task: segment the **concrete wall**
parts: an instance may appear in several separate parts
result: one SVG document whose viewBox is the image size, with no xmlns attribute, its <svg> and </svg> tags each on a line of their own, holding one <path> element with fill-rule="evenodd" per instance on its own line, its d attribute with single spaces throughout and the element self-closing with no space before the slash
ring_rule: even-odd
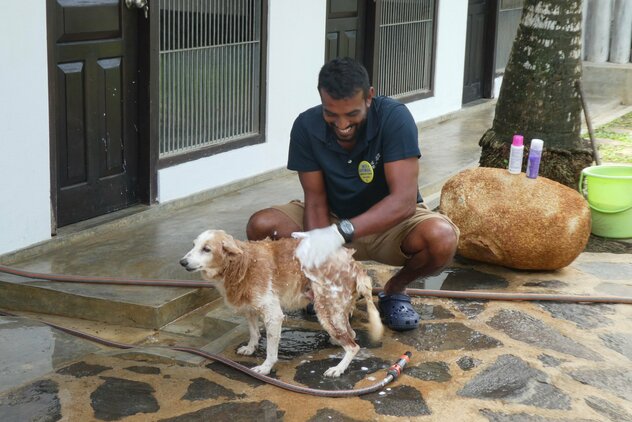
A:
<svg viewBox="0 0 632 422">
<path fill-rule="evenodd" d="M 318 72 L 323 63 L 325 42 L 326 2 L 317 0 L 270 0 L 268 24 L 266 143 L 246 147 L 161 170 L 159 174 L 159 202 L 166 202 L 251 177 L 271 170 L 285 167 L 291 126 L 295 117 L 306 108 L 318 104 L 320 100 L 316 89 Z"/>
<path fill-rule="evenodd" d="M 616 99 L 620 100 L 622 105 L 632 105 L 632 63 L 623 64 L 605 63 L 594 63 L 583 61 L 582 78 L 582 85 L 586 96 Z"/>
<path fill-rule="evenodd" d="M 0 18 L 0 51 L 3 63 L 0 68 L 0 254 L 15 250 L 49 238 L 51 230 L 48 88 L 45 0 L 29 0 L 28 6 L 21 2 L 3 2 Z"/>
</svg>

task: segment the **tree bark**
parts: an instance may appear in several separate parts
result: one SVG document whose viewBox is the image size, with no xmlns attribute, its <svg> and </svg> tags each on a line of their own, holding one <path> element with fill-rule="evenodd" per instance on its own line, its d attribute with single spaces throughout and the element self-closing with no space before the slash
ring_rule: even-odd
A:
<svg viewBox="0 0 632 422">
<path fill-rule="evenodd" d="M 592 164 L 592 154 L 589 144 L 580 138 L 581 122 L 581 102 L 576 84 L 581 77 L 581 38 L 582 4 L 574 0 L 526 0 L 521 20 L 501 87 L 492 128 L 485 133 L 478 144 L 482 147 L 480 165 L 487 167 L 506 167 L 513 134 L 522 134 L 525 139 L 525 157 L 528 152 L 529 140 L 535 138 L 544 139 L 544 150 L 540 167 L 541 175 L 576 189 L 581 170 Z"/>
</svg>

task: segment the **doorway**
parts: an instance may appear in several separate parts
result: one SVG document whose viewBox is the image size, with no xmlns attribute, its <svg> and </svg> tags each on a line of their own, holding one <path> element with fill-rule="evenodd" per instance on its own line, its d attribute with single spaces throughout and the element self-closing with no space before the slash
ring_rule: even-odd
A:
<svg viewBox="0 0 632 422">
<path fill-rule="evenodd" d="M 336 57 L 350 57 L 354 58 L 361 63 L 365 64 L 365 58 L 364 49 L 365 45 L 366 17 L 366 8 L 365 1 L 361 0 L 327 0 L 326 44 L 325 63 Z"/>
<path fill-rule="evenodd" d="M 466 104 L 482 98 L 491 98 L 493 89 L 494 67 L 494 47 L 496 20 L 496 0 L 469 0 L 468 5 L 467 27 L 466 32 L 466 45 L 464 67 L 464 79 L 462 103 Z"/>
</svg>

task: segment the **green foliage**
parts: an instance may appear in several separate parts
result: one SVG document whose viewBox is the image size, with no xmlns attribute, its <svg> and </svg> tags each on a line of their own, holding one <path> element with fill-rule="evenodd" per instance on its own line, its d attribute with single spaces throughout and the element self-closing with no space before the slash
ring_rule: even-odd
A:
<svg viewBox="0 0 632 422">
<path fill-rule="evenodd" d="M 632 113 L 627 114 L 604 125 L 598 128 L 595 133 L 596 138 L 605 142 L 600 145 L 599 150 L 600 155 L 603 162 L 620 163 L 624 163 L 628 164 L 632 163 Z"/>
<path fill-rule="evenodd" d="M 599 149 L 600 156 L 603 162 L 616 163 L 624 163 L 628 164 L 632 163 L 632 155 L 630 152 L 630 148 L 626 148 L 620 145 L 602 145 Z"/>
</svg>

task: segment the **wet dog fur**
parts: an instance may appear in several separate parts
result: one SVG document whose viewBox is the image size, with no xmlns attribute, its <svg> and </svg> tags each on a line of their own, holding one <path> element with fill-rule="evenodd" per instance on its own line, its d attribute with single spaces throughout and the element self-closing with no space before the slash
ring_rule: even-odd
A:
<svg viewBox="0 0 632 422">
<path fill-rule="evenodd" d="M 372 286 L 370 278 L 360 264 L 352 258 L 353 250 L 341 248 L 330 256 L 325 264 L 311 270 L 302 269 L 294 251 L 301 240 L 291 239 L 240 242 L 221 230 L 206 230 L 195 239 L 193 248 L 179 261 L 188 271 L 200 271 L 204 279 L 215 284 L 227 304 L 247 318 L 250 336 L 248 343 L 236 351 L 243 355 L 253 355 L 260 338 L 258 324 L 259 317 L 263 320 L 266 329 L 267 347 L 265 362 L 252 369 L 261 374 L 268 374 L 278 359 L 278 348 L 285 311 L 302 309 L 312 300 L 318 320 L 331 337 L 332 342 L 343 347 L 345 355 L 339 364 L 326 370 L 324 376 L 337 377 L 344 372 L 360 348 L 355 341 L 355 334 L 349 322 L 349 317 L 354 309 L 356 300 L 361 297 L 366 300 L 369 323 L 369 335 L 373 341 L 379 340 L 384 332 L 378 311 L 372 300 Z"/>
</svg>

